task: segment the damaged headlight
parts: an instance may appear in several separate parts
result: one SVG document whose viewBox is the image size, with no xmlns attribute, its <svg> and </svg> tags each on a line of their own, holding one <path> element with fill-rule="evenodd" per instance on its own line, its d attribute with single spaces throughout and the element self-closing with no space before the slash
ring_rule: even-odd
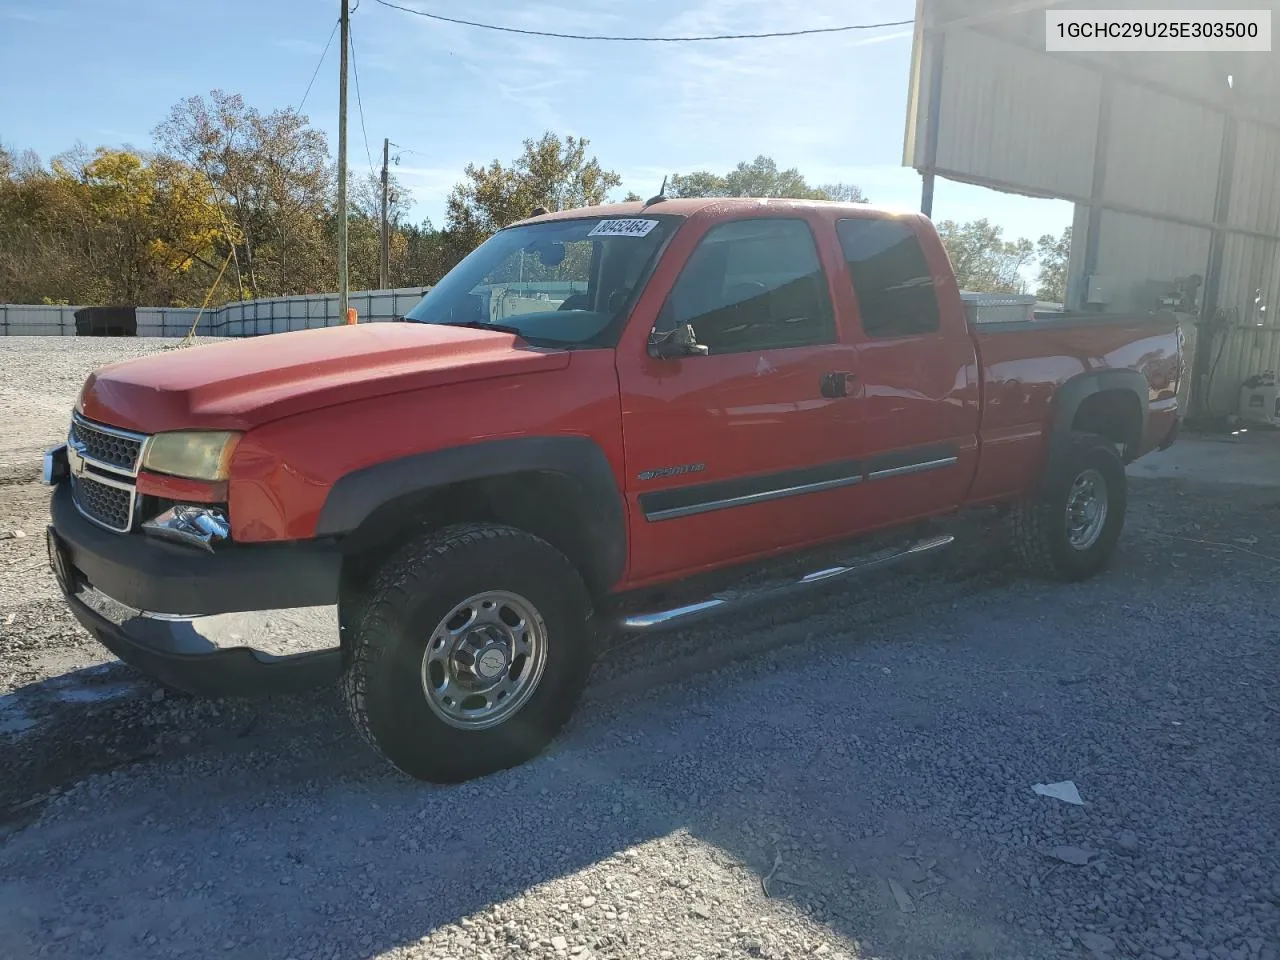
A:
<svg viewBox="0 0 1280 960">
<path fill-rule="evenodd" d="M 212 431 L 180 431 L 156 434 L 148 441 L 142 464 L 145 469 L 185 478 L 210 481 L 226 480 L 228 476 L 230 460 L 241 434 L 234 432 Z"/>
</svg>

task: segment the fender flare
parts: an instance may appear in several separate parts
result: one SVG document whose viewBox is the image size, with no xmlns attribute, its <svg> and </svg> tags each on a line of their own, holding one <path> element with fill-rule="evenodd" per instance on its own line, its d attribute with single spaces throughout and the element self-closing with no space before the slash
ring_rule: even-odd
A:
<svg viewBox="0 0 1280 960">
<path fill-rule="evenodd" d="M 1071 443 L 1072 423 L 1083 402 L 1089 397 L 1102 392 L 1121 391 L 1131 394 L 1138 400 L 1140 412 L 1139 444 L 1147 424 L 1149 412 L 1149 384 L 1140 372 L 1130 369 L 1108 369 L 1079 374 L 1063 383 L 1056 392 L 1050 428 L 1049 454 L 1043 479 L 1047 482 L 1066 455 Z"/>
<path fill-rule="evenodd" d="M 358 469 L 340 477 L 330 489 L 317 520 L 315 537 L 342 536 L 353 532 L 379 508 L 401 498 L 456 484 L 534 471 L 558 474 L 574 482 L 582 498 L 577 504 L 584 512 L 583 533 L 593 569 L 580 571 L 587 580 L 612 585 L 620 579 L 625 569 L 628 542 L 625 506 L 609 460 L 597 442 L 582 436 L 526 437 L 488 441 L 406 456 Z"/>
</svg>

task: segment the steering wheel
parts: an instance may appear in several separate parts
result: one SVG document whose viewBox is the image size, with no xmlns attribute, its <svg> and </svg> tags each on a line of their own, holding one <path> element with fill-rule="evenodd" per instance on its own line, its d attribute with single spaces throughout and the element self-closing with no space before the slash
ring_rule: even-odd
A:
<svg viewBox="0 0 1280 960">
<path fill-rule="evenodd" d="M 563 301 L 557 309 L 557 312 L 569 310 L 579 310 L 588 308 L 590 303 L 589 296 L 583 292 L 571 295 Z"/>
</svg>

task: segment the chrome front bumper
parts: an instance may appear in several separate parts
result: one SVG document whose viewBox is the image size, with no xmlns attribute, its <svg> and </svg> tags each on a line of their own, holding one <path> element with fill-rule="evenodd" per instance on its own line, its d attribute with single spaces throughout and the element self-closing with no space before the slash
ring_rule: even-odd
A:
<svg viewBox="0 0 1280 960">
<path fill-rule="evenodd" d="M 283 616 L 273 620 L 269 614 L 255 623 L 242 614 L 185 618 L 168 615 L 153 615 L 121 605 L 95 589 L 83 585 L 64 595 L 76 619 L 118 658 L 169 687 L 202 697 L 235 697 L 299 693 L 335 682 L 341 674 L 342 658 L 337 642 L 336 616 L 326 623 L 328 609 L 275 611 Z M 298 623 L 298 614 L 313 616 L 310 623 Z"/>
<path fill-rule="evenodd" d="M 194 616 L 151 613 L 126 606 L 88 584 L 80 584 L 75 588 L 74 598 L 142 643 L 150 643 L 174 653 L 193 655 L 236 649 L 246 649 L 257 658 L 264 661 L 338 648 L 339 640 L 336 607 L 299 608 Z"/>
</svg>

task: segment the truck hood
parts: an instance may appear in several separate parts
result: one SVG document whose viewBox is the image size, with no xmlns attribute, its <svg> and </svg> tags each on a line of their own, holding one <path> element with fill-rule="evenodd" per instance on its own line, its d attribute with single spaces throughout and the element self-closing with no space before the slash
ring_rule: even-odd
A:
<svg viewBox="0 0 1280 960">
<path fill-rule="evenodd" d="M 569 363 L 569 352 L 530 347 L 512 333 L 406 322 L 343 326 L 285 333 L 186 348 L 106 366 L 89 375 L 76 407 L 88 419 L 145 433 L 182 429 L 245 430 L 283 417 L 341 403 L 446 384 L 564 368 Z"/>
</svg>

